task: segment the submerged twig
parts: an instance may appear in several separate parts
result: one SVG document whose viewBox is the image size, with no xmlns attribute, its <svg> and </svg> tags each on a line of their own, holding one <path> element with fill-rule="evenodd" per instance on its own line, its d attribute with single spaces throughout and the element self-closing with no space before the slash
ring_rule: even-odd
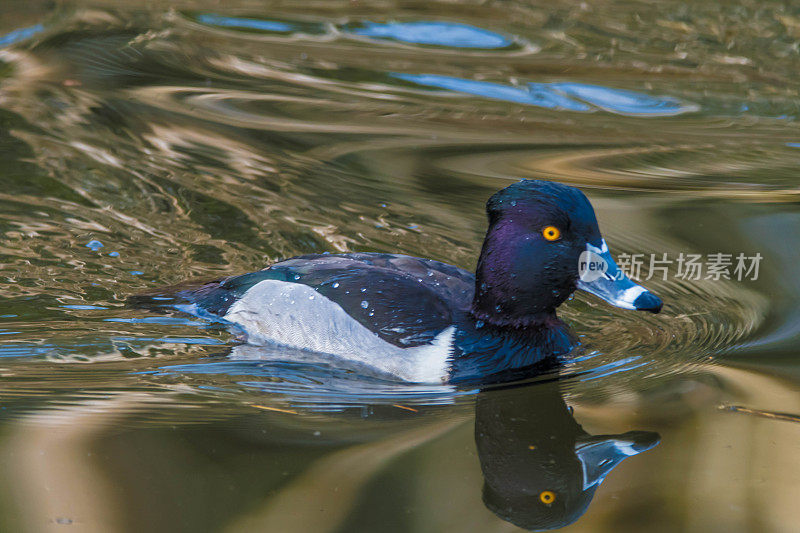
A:
<svg viewBox="0 0 800 533">
<path fill-rule="evenodd" d="M 283 409 L 261 405 L 253 404 L 252 407 L 253 407 L 264 410 L 284 413 L 291 414 L 298 414 L 298 412 L 293 410 Z"/>
<path fill-rule="evenodd" d="M 788 413 L 781 413 L 749 408 L 735 405 L 724 405 L 719 407 L 720 410 L 728 411 L 752 415 L 770 419 L 786 421 L 791 422 L 800 423 L 800 415 Z"/>
</svg>

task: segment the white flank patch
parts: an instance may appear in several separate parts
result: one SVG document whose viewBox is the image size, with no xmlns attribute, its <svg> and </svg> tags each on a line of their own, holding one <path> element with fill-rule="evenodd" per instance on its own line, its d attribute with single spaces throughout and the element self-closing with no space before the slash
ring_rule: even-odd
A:
<svg viewBox="0 0 800 533">
<path fill-rule="evenodd" d="M 449 357 L 456 328 L 452 325 L 439 333 L 430 344 L 407 348 L 401 348 L 383 340 L 348 314 L 337 304 L 306 285 L 275 280 L 264 280 L 253 286 L 234 304 L 223 318 L 241 327 L 248 336 L 248 342 L 255 344 L 276 344 L 328 354 L 367 365 L 407 381 L 417 382 L 440 383 L 447 379 Z"/>
</svg>

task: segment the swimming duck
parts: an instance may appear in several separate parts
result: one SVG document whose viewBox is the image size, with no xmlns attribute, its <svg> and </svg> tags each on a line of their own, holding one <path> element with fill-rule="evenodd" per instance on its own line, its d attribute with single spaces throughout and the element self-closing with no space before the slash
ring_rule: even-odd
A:
<svg viewBox="0 0 800 533">
<path fill-rule="evenodd" d="M 187 288 L 159 291 L 158 301 L 185 312 L 235 325 L 251 345 L 276 345 L 326 354 L 388 377 L 413 382 L 480 382 L 498 380 L 530 369 L 552 357 L 566 354 L 577 344 L 567 325 L 557 317 L 556 309 L 577 289 L 585 290 L 620 308 L 660 312 L 662 300 L 624 276 L 613 260 L 599 230 L 594 211 L 586 196 L 576 188 L 553 182 L 538 180 L 521 180 L 494 194 L 487 202 L 488 228 L 475 273 L 438 261 L 388 253 L 359 253 L 304 255 L 276 263 L 262 270 Z"/>
</svg>

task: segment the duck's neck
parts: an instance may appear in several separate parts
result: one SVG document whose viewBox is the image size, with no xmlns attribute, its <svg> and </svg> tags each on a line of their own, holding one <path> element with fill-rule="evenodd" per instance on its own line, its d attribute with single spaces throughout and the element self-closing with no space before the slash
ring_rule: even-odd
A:
<svg viewBox="0 0 800 533">
<path fill-rule="evenodd" d="M 523 330 L 545 328 L 554 324 L 561 323 L 556 314 L 555 309 L 527 310 L 514 310 L 503 304 L 501 300 L 489 296 L 480 300 L 476 298 L 473 302 L 470 313 L 475 321 L 491 325 L 497 328 L 503 328 L 511 330 Z"/>
<path fill-rule="evenodd" d="M 538 303 L 536 298 L 531 298 L 524 294 L 516 294 L 508 289 L 501 283 L 496 282 L 491 275 L 486 275 L 479 270 L 476 276 L 476 287 L 470 313 L 474 320 L 489 324 L 497 328 L 508 328 L 512 330 L 518 330 L 539 329 L 561 324 L 556 313 L 556 306 L 549 302 L 545 304 Z"/>
<path fill-rule="evenodd" d="M 568 326 L 554 316 L 540 324 L 523 327 L 500 326 L 469 316 L 457 331 L 454 341 L 453 363 L 450 378 L 450 382 L 474 382 L 503 381 L 520 377 L 543 370 L 557 361 L 557 356 L 566 354 L 577 344 Z"/>
</svg>

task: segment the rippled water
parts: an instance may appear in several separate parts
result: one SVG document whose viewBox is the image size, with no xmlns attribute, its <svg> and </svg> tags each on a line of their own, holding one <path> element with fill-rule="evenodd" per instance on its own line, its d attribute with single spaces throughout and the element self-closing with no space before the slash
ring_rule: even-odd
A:
<svg viewBox="0 0 800 533">
<path fill-rule="evenodd" d="M 800 476 L 800 365 L 797 361 L 800 221 L 797 169 L 800 162 L 800 12 L 779 2 L 544 3 L 352 2 L 88 2 L 32 2 L 0 5 L 0 472 L 0 530 L 39 531 L 72 526 L 82 531 L 501 531 L 568 526 L 569 531 L 796 531 Z M 174 312 L 152 313 L 126 305 L 128 297 L 162 285 L 256 270 L 278 259 L 311 252 L 382 251 L 429 257 L 473 269 L 485 228 L 483 205 L 489 194 L 521 177 L 544 177 L 579 186 L 590 196 L 613 253 L 763 255 L 758 280 L 687 280 L 657 275 L 643 282 L 666 301 L 661 315 L 624 312 L 579 294 L 561 312 L 581 336 L 582 350 L 563 367 L 510 388 L 478 390 L 384 382 L 275 350 L 254 354 L 223 326 Z M 588 488 L 575 456 L 616 442 L 638 452 Z M 542 490 L 554 491 L 557 503 L 543 507 L 537 499 Z"/>
</svg>

